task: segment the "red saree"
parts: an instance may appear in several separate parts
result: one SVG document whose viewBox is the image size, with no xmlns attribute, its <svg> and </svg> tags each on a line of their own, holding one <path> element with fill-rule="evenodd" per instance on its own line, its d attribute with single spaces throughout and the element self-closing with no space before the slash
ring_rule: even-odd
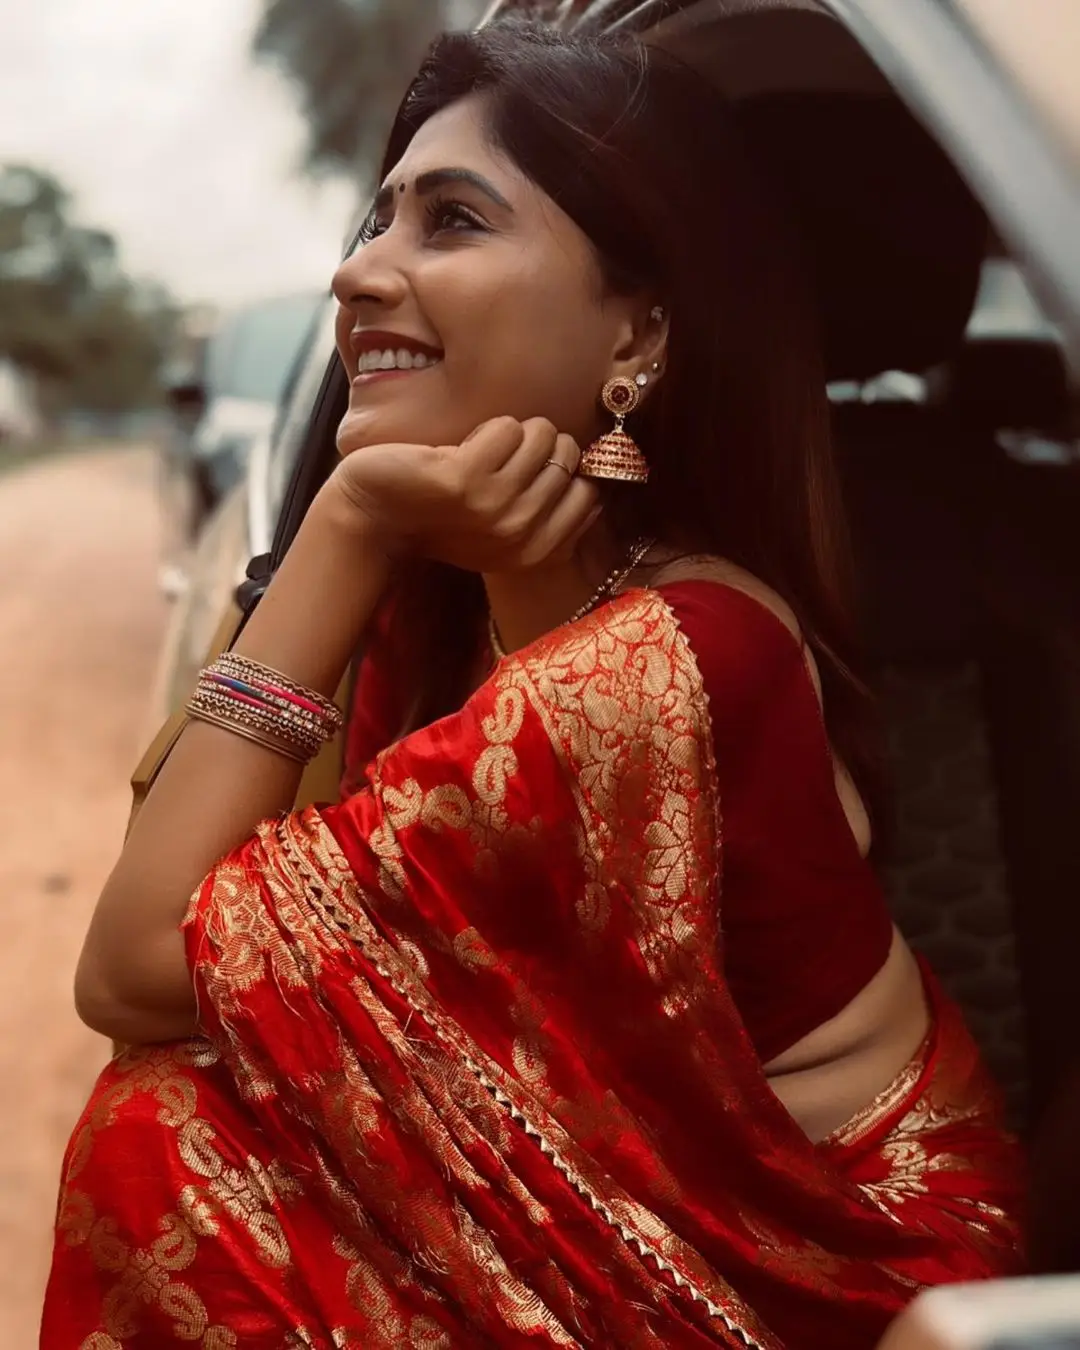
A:
<svg viewBox="0 0 1080 1350">
<path fill-rule="evenodd" d="M 502 664 L 461 713 L 389 749 L 372 764 L 367 788 L 342 805 L 272 821 L 210 875 L 193 901 L 186 932 L 206 1041 L 132 1051 L 104 1071 L 66 1157 L 42 1343 L 46 1350 L 117 1350 L 121 1347 L 585 1347 L 870 1347 L 919 1286 L 1015 1270 L 1016 1156 L 962 1021 L 929 982 L 935 1017 L 926 1045 L 891 1088 L 824 1144 L 811 1145 L 771 1093 L 722 979 L 721 833 L 706 702 L 691 651 L 661 598 L 636 591 Z"/>
</svg>

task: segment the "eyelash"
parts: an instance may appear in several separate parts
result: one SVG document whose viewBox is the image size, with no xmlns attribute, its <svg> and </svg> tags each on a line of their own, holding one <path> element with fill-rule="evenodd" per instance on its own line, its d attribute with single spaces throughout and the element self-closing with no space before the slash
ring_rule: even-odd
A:
<svg viewBox="0 0 1080 1350">
<path fill-rule="evenodd" d="M 425 215 L 432 233 L 440 233 L 440 223 L 450 217 L 460 223 L 454 229 L 467 229 L 484 230 L 488 228 L 479 216 L 461 202 L 435 197 L 425 205 Z M 380 225 L 373 210 L 359 230 L 358 243 L 364 245 L 381 236 L 388 226 Z"/>
</svg>

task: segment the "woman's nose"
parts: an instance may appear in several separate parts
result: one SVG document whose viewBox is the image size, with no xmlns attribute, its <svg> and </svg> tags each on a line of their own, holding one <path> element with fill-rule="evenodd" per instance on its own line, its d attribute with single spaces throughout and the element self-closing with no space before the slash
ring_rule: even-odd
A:
<svg viewBox="0 0 1080 1350">
<path fill-rule="evenodd" d="M 366 303 L 391 308 L 400 303 L 408 291 L 408 283 L 403 271 L 394 255 L 394 247 L 388 232 L 365 244 L 361 244 L 343 261 L 334 274 L 331 286 L 334 296 L 343 307 L 356 310 Z"/>
</svg>

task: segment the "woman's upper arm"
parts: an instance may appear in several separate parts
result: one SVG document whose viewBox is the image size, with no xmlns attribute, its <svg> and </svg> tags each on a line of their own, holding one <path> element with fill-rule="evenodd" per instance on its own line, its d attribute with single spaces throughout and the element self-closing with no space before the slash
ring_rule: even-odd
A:
<svg viewBox="0 0 1080 1350">
<path fill-rule="evenodd" d="M 93 1030 L 120 1044 L 136 1044 L 175 1040 L 195 1034 L 198 1028 L 195 992 L 181 931 L 177 930 L 156 940 L 140 955 L 137 980 L 129 980 L 121 993 L 108 973 L 101 969 L 95 955 L 97 947 L 89 942 L 84 948 L 75 974 L 75 1006 L 80 1019 Z"/>
</svg>

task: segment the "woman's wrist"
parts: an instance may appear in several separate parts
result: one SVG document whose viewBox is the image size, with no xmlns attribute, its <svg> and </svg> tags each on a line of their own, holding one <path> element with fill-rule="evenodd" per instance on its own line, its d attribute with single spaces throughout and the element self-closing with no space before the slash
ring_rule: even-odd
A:
<svg viewBox="0 0 1080 1350">
<path fill-rule="evenodd" d="M 307 516 L 321 522 L 320 528 L 328 529 L 340 542 L 343 547 L 355 547 L 372 556 L 382 555 L 388 564 L 409 550 L 409 541 L 402 535 L 392 530 L 383 517 L 357 500 L 357 494 L 351 486 L 343 465 L 339 464 L 318 492 Z"/>
<path fill-rule="evenodd" d="M 337 492 L 323 489 L 315 498 L 281 567 L 235 646 L 235 652 L 279 671 L 330 698 L 333 694 L 386 588 L 391 564 L 383 543 L 370 523 Z"/>
</svg>

